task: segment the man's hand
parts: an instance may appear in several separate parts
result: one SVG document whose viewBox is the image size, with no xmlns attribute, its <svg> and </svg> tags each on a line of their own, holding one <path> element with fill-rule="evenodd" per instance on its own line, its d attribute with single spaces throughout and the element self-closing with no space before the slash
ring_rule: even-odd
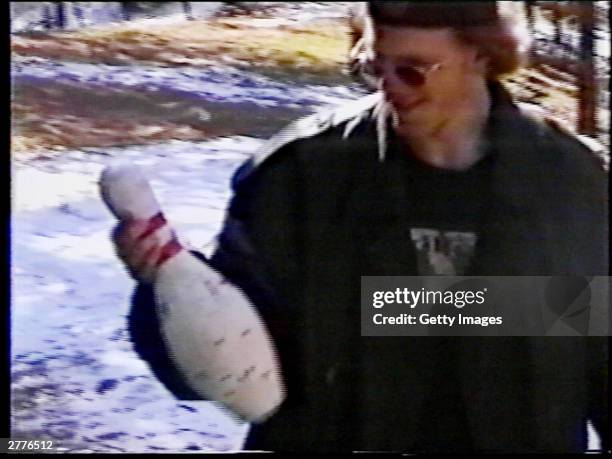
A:
<svg viewBox="0 0 612 459">
<path fill-rule="evenodd" d="M 163 246 L 155 232 L 142 238 L 148 227 L 148 220 L 132 220 L 120 222 L 113 230 L 111 238 L 113 242 L 117 256 L 122 260 L 126 268 L 132 277 L 139 282 L 149 284 L 153 282 L 157 268 L 157 264 L 162 254 Z"/>
</svg>

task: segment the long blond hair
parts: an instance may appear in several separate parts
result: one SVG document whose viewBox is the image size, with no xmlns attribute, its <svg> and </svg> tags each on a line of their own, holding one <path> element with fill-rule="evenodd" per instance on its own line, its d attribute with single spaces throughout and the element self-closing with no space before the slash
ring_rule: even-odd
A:
<svg viewBox="0 0 612 459">
<path fill-rule="evenodd" d="M 360 2 L 353 4 L 349 10 L 349 24 L 351 44 L 349 55 L 350 72 L 358 78 L 363 70 L 363 64 L 373 55 L 374 33 L 373 28 L 375 24 L 404 25 L 418 27 L 426 27 L 418 24 L 426 23 L 427 13 L 431 17 L 436 13 L 434 20 L 429 21 L 428 28 L 447 27 L 452 29 L 458 39 L 464 43 L 477 47 L 483 55 L 489 58 L 489 66 L 487 76 L 488 80 L 498 80 L 501 76 L 515 71 L 527 63 L 531 41 L 531 37 L 528 30 L 524 6 L 522 2 L 507 1 L 487 2 L 462 2 L 464 12 L 477 11 L 480 3 L 487 4 L 488 8 L 494 6 L 495 14 L 490 20 L 471 23 L 467 19 L 462 23 L 451 15 L 438 13 L 450 8 L 457 7 L 457 2 L 426 2 L 404 1 L 402 2 Z M 426 12 L 421 16 L 417 15 L 418 10 Z"/>
<path fill-rule="evenodd" d="M 450 27 L 460 41 L 478 48 L 483 56 L 488 57 L 487 79 L 491 81 L 499 80 L 501 76 L 514 72 L 526 64 L 531 44 L 531 39 L 528 29 L 523 2 L 506 1 L 488 2 L 462 2 L 458 3 L 405 1 L 403 2 L 360 2 L 353 4 L 349 10 L 349 23 L 351 46 L 349 54 L 349 70 L 351 75 L 373 90 L 381 90 L 381 82 L 369 77 L 365 72 L 366 62 L 374 57 L 374 24 L 387 24 L 434 28 Z M 384 97 L 380 98 L 372 114 L 376 121 L 379 160 L 383 161 L 386 154 L 389 118 L 394 126 L 398 121 L 397 114 Z M 458 13 L 462 9 L 466 14 L 463 18 L 459 15 L 439 14 L 449 8 L 456 8 Z M 427 17 L 419 17 L 416 10 L 429 9 Z M 486 11 L 473 9 L 486 3 Z M 372 14 L 372 3 L 376 6 L 376 13 Z M 470 17 L 474 12 L 478 13 Z"/>
</svg>

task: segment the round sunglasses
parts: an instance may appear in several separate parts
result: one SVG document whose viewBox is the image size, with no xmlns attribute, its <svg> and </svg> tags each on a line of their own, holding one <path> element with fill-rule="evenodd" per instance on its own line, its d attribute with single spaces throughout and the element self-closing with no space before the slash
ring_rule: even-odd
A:
<svg viewBox="0 0 612 459">
<path fill-rule="evenodd" d="M 395 74 L 398 79 L 408 86 L 417 87 L 424 85 L 430 73 L 439 69 L 445 64 L 437 63 L 426 65 L 404 64 L 391 65 Z M 384 77 L 385 73 L 383 63 L 379 60 L 375 59 L 364 62 L 363 70 L 363 74 L 369 83 L 376 85 L 379 80 Z"/>
</svg>

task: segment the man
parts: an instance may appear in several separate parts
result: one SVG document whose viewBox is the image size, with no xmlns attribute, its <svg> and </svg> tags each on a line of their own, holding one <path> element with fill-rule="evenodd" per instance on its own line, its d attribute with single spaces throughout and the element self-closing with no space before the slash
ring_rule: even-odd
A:
<svg viewBox="0 0 612 459">
<path fill-rule="evenodd" d="M 287 386 L 287 398 L 275 416 L 252 429 L 245 449 L 304 451 L 383 450 L 418 452 L 423 451 L 574 452 L 586 449 L 586 420 L 591 420 L 607 448 L 607 340 L 598 338 L 458 337 L 360 337 L 360 275 L 608 275 L 606 176 L 589 149 L 576 139 L 519 110 L 497 79 L 517 68 L 526 49 L 519 33 L 493 2 L 369 2 L 354 56 L 366 79 L 381 90 L 344 108 L 302 119 L 287 128 L 237 171 L 233 180 L 234 194 L 217 248 L 209 263 L 243 289 L 260 311 L 277 345 Z M 176 373 L 161 344 L 151 303 L 150 280 L 160 251 L 152 237 L 137 241 L 147 223 L 135 221 L 116 232 L 117 251 L 140 283 L 129 324 L 137 352 L 150 363 L 154 372 L 179 398 L 197 398 Z"/>
</svg>

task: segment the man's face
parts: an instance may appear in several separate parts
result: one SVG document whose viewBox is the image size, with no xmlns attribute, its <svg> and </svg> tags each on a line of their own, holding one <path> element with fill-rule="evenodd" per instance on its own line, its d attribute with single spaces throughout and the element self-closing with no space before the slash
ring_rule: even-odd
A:
<svg viewBox="0 0 612 459">
<path fill-rule="evenodd" d="M 486 70 L 486 62 L 478 54 L 475 48 L 463 44 L 455 37 L 451 29 L 429 29 L 410 27 L 386 26 L 376 26 L 375 31 L 375 66 L 377 74 L 381 77 L 382 88 L 388 101 L 393 105 L 399 117 L 401 126 L 417 131 L 430 131 L 436 129 L 461 107 L 464 107 L 476 83 L 482 84 Z M 424 78 L 420 78 L 411 71 L 411 66 L 415 66 Z"/>
</svg>

